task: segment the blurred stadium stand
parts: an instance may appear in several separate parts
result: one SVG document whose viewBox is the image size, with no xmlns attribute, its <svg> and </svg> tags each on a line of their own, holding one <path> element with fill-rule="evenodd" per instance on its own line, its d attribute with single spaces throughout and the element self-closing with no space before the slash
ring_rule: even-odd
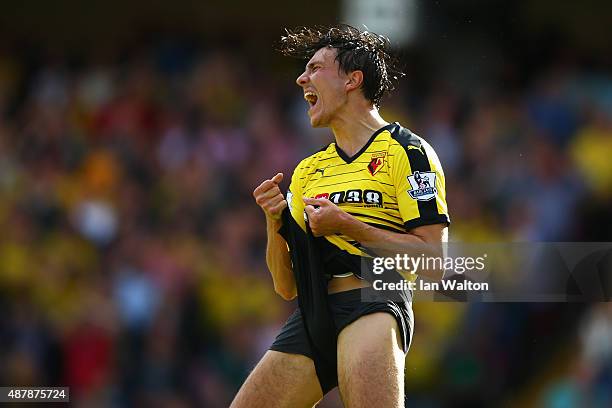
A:
<svg viewBox="0 0 612 408">
<path fill-rule="evenodd" d="M 342 6 L 337 2 L 315 1 L 291 3 L 277 2 L 81 2 L 73 1 L 2 4 L 0 16 L 0 306 L 0 385 L 70 385 L 73 400 L 84 406 L 226 407 L 252 366 L 259 360 L 293 306 L 274 294 L 264 260 L 265 222 L 250 195 L 260 181 L 281 170 L 288 176 L 298 161 L 329 140 L 329 132 L 309 129 L 301 93 L 293 83 L 303 64 L 274 54 L 273 45 L 285 26 L 335 22 Z M 601 1 L 562 4 L 550 0 L 517 3 L 500 1 L 418 2 L 418 31 L 414 40 L 400 51 L 408 74 L 392 97 L 383 102 L 383 117 L 400 121 L 431 142 L 440 156 L 446 172 L 452 240 L 475 242 L 524 241 L 612 241 L 612 54 L 610 50 L 612 3 Z M 407 361 L 407 402 L 412 406 L 516 406 L 575 407 L 612 405 L 612 309 L 610 304 L 558 304 L 416 303 L 416 334 Z M 320 406 L 338 407 L 338 395 L 331 395 Z"/>
</svg>

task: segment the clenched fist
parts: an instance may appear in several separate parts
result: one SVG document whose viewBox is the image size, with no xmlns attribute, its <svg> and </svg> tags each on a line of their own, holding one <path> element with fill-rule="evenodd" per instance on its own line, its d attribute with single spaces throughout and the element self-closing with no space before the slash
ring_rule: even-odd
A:
<svg viewBox="0 0 612 408">
<path fill-rule="evenodd" d="M 345 212 L 329 200 L 324 198 L 318 199 L 303 197 L 305 206 L 304 210 L 307 214 L 309 225 L 314 236 L 318 237 L 332 235 L 336 233 L 341 233 L 350 215 Z"/>
<path fill-rule="evenodd" d="M 287 202 L 280 190 L 279 185 L 283 178 L 283 173 L 278 173 L 271 179 L 265 180 L 253 191 L 253 195 L 257 204 L 261 207 L 267 217 L 278 220 L 281 216 L 282 212 L 287 206 Z"/>
</svg>

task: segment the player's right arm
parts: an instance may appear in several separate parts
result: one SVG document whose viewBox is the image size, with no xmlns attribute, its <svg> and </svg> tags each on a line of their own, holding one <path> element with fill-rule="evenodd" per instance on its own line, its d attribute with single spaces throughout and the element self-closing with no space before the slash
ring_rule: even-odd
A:
<svg viewBox="0 0 612 408">
<path fill-rule="evenodd" d="M 262 208 L 266 217 L 267 242 L 266 257 L 266 262 L 272 276 L 275 291 L 286 300 L 290 300 L 296 297 L 297 291 L 287 244 L 285 240 L 278 232 L 282 224 L 281 215 L 283 211 L 287 206 L 287 202 L 280 189 L 279 184 L 283 178 L 283 173 L 278 173 L 271 179 L 265 180 L 254 190 L 253 195 L 257 204 Z"/>
</svg>

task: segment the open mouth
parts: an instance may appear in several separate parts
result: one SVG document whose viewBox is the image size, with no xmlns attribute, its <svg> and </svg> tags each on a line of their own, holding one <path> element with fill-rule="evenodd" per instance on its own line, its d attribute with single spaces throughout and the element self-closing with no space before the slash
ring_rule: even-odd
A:
<svg viewBox="0 0 612 408">
<path fill-rule="evenodd" d="M 307 102 L 309 104 L 310 108 L 313 108 L 316 104 L 318 100 L 318 96 L 313 92 L 309 91 L 304 94 L 304 98 Z"/>
</svg>

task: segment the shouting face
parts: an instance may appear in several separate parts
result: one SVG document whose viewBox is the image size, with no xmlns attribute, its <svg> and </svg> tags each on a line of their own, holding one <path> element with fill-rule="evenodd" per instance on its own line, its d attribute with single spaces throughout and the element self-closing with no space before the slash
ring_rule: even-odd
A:
<svg viewBox="0 0 612 408">
<path fill-rule="evenodd" d="M 347 90 L 348 76 L 340 70 L 339 65 L 335 58 L 337 50 L 329 47 L 325 47 L 318 50 L 308 62 L 305 71 L 297 78 L 296 82 L 303 90 L 305 99 L 309 105 L 308 113 L 312 127 L 328 127 L 347 102 Z"/>
</svg>

